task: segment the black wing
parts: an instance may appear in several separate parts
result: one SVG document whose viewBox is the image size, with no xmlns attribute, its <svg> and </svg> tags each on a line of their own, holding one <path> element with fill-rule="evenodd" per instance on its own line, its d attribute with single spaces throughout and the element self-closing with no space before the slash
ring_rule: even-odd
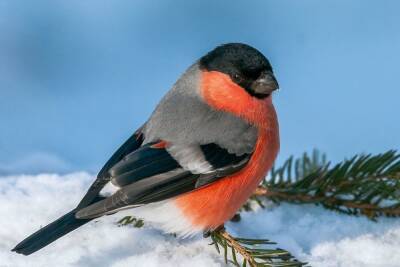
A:
<svg viewBox="0 0 400 267">
<path fill-rule="evenodd" d="M 109 171 L 112 183 L 122 188 L 109 197 L 92 204 L 80 210 L 76 215 L 77 218 L 92 218 L 117 211 L 127 207 L 140 205 L 167 199 L 209 184 L 215 181 L 239 170 L 245 166 L 250 158 L 251 154 L 246 154 L 239 156 L 231 153 L 215 144 L 208 144 L 200 147 L 206 159 L 214 168 L 206 173 L 194 174 L 181 168 L 177 161 L 167 152 L 165 148 L 160 148 L 156 143 L 151 143 L 143 146 L 126 156 L 112 167 Z"/>
<path fill-rule="evenodd" d="M 242 168 L 246 165 L 251 155 L 236 156 L 215 144 L 210 144 L 198 147 L 195 154 L 191 149 L 188 156 L 196 156 L 185 159 L 196 159 L 200 148 L 202 156 L 202 164 L 205 160 L 214 168 L 208 169 L 206 173 L 195 174 L 183 169 L 169 153 L 159 144 L 149 144 L 143 145 L 143 136 L 140 129 L 120 147 L 100 171 L 95 182 L 93 183 L 84 197 L 75 209 L 28 237 L 15 247 L 12 251 L 28 255 L 40 249 L 66 234 L 83 225 L 95 217 L 114 212 L 119 209 L 131 206 L 144 204 L 167 199 L 211 183 Z M 122 187 L 119 191 L 107 198 L 98 196 L 101 190 L 111 180 Z"/>
<path fill-rule="evenodd" d="M 106 163 L 103 167 L 98 174 L 96 179 L 88 190 L 86 194 L 77 206 L 77 210 L 85 207 L 96 201 L 101 200 L 99 193 L 108 182 L 110 181 L 111 177 L 109 173 L 109 169 L 113 167 L 117 163 L 127 155 L 131 153 L 137 149 L 142 145 L 143 141 L 143 135 L 141 132 L 142 126 L 118 149 Z"/>
</svg>

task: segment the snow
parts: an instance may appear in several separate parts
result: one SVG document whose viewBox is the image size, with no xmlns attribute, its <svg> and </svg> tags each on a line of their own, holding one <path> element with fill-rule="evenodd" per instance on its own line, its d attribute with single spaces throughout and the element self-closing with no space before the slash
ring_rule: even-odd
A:
<svg viewBox="0 0 400 267">
<path fill-rule="evenodd" d="M 74 207 L 85 192 L 93 178 L 90 174 L 81 172 L 64 175 L 50 174 L 7 176 L 0 178 L 0 266 L 111 266 L 115 267 L 130 266 L 224 266 L 223 259 L 215 250 L 213 246 L 209 246 L 210 240 L 199 237 L 181 240 L 166 234 L 148 224 L 144 228 L 118 227 L 115 222 L 127 214 L 134 214 L 134 210 L 109 216 L 88 224 L 64 237 L 40 251 L 28 257 L 9 252 L 15 245 L 29 234 L 53 220 Z M 313 266 L 390 266 L 400 266 L 400 219 L 381 218 L 377 224 L 364 218 L 352 217 L 335 213 L 316 206 L 308 205 L 303 206 L 283 204 L 279 206 L 269 205 L 267 209 L 259 209 L 254 212 L 242 213 L 242 220 L 238 223 L 228 223 L 227 228 L 233 234 L 244 237 L 266 238 L 278 242 L 278 246 L 288 250 L 301 260 L 309 262 Z"/>
</svg>

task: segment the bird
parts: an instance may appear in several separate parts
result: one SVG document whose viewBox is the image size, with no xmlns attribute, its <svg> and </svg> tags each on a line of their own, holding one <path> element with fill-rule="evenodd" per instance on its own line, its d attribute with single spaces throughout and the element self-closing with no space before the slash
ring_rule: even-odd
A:
<svg viewBox="0 0 400 267">
<path fill-rule="evenodd" d="M 273 92 L 279 88 L 278 83 L 269 60 L 257 49 L 244 43 L 227 43 L 218 46 L 199 59 L 186 70 L 161 100 L 147 121 L 133 133 L 131 137 L 114 153 L 99 172 L 96 178 L 76 208 L 29 236 L 11 250 L 17 253 L 27 255 L 34 253 L 70 232 L 97 218 L 130 208 L 135 216 L 141 218 L 166 232 L 186 237 L 215 230 L 231 219 L 252 194 L 271 168 L 278 154 L 280 144 L 278 119 L 272 100 Z"/>
</svg>

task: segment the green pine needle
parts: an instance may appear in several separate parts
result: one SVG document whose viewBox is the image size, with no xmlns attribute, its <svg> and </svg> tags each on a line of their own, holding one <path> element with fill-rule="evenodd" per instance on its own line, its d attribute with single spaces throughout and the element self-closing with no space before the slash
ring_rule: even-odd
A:
<svg viewBox="0 0 400 267">
<path fill-rule="evenodd" d="M 211 232 L 211 238 L 219 253 L 223 250 L 224 259 L 227 264 L 229 262 L 236 266 L 249 266 L 253 267 L 257 266 L 270 267 L 281 267 L 304 266 L 307 264 L 299 261 L 287 251 L 277 248 L 268 248 L 267 246 L 275 243 L 265 239 L 255 239 L 239 238 L 231 236 L 224 228 Z"/>
<path fill-rule="evenodd" d="M 288 202 L 300 204 L 319 204 L 326 208 L 351 215 L 364 215 L 374 220 L 379 216 L 400 217 L 400 154 L 392 150 L 385 153 L 376 155 L 357 155 L 330 168 L 330 163 L 326 162 L 326 157 L 315 150 L 310 156 L 306 153 L 300 158 L 295 160 L 291 157 L 279 168 L 275 168 L 271 170 L 270 178 L 266 178 L 256 192 L 252 199 L 262 203 L 262 196 L 276 202 Z M 247 208 L 251 205 L 247 204 Z"/>
</svg>

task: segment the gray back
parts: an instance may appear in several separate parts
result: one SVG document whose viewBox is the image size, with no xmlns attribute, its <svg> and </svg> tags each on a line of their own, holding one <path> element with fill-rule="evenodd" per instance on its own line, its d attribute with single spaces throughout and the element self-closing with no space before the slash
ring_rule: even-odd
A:
<svg viewBox="0 0 400 267">
<path fill-rule="evenodd" d="M 145 143 L 159 140 L 163 140 L 176 145 L 187 145 L 194 144 L 201 145 L 211 143 L 215 143 L 231 152 L 238 155 L 252 152 L 257 138 L 257 129 L 240 118 L 225 112 L 214 110 L 203 101 L 200 94 L 200 71 L 197 63 L 189 68 L 175 84 L 171 90 L 165 95 L 157 107 L 144 127 Z"/>
</svg>

